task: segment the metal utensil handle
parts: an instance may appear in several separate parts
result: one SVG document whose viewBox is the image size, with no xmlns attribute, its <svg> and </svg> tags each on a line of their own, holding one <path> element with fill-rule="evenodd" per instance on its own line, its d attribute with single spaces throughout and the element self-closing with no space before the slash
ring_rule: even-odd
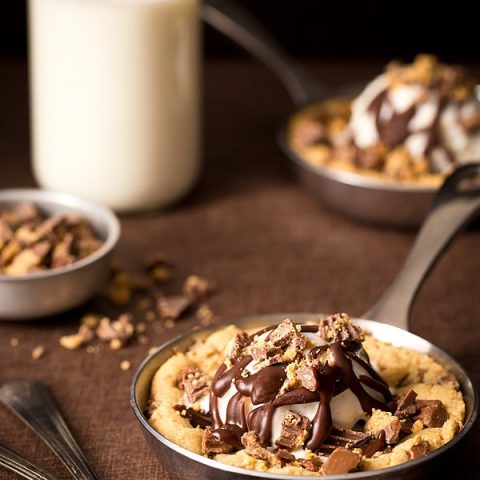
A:
<svg viewBox="0 0 480 480">
<path fill-rule="evenodd" d="M 1 445 L 0 446 L 0 466 L 28 480 L 55 480 L 55 478 L 36 465 L 12 451 Z"/>
<path fill-rule="evenodd" d="M 461 167 L 445 180 L 434 201 L 433 207 L 423 224 L 410 253 L 395 280 L 378 302 L 370 311 L 364 314 L 364 318 L 370 319 L 393 325 L 408 330 L 409 317 L 411 306 L 421 284 L 441 254 L 456 235 L 480 210 L 480 164 L 472 164 Z"/>
<path fill-rule="evenodd" d="M 277 76 L 288 92 L 295 106 L 299 107 L 327 96 L 327 90 L 303 71 L 278 45 L 268 32 L 246 11 L 236 4 L 227 0 L 205 0 L 202 6 L 201 15 L 204 21 L 225 35 L 250 53 L 259 60 Z"/>
<path fill-rule="evenodd" d="M 18 380 L 4 383 L 0 388 L 0 400 L 15 414 L 37 433 L 59 458 L 77 480 L 96 480 L 97 476 L 89 465 L 80 448 L 73 437 L 46 386 L 39 382 L 32 382 Z"/>
</svg>

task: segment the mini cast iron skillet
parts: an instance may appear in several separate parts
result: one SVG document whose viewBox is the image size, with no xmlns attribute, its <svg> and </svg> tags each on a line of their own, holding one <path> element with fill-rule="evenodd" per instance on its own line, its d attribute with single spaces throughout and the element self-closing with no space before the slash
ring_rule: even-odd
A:
<svg viewBox="0 0 480 480">
<path fill-rule="evenodd" d="M 357 220 L 384 225 L 402 227 L 415 227 L 420 225 L 427 214 L 438 188 L 391 182 L 368 176 L 321 166 L 313 166 L 306 162 L 290 147 L 287 136 L 287 126 L 293 115 L 284 122 L 278 133 L 277 140 L 282 150 L 289 159 L 301 183 L 316 197 L 328 206 Z M 332 96 L 351 95 L 360 91 L 362 87 L 350 85 L 333 92 L 311 78 L 282 50 L 258 22 L 242 9 L 227 0 L 206 0 L 203 5 L 202 16 L 204 21 L 227 36 L 249 52 L 271 70 L 283 84 L 291 98 L 297 113 L 302 108 Z"/>
<path fill-rule="evenodd" d="M 415 243 L 403 267 L 393 284 L 374 307 L 355 322 L 378 339 L 400 346 L 405 346 L 430 355 L 446 367 L 459 381 L 466 405 L 465 423 L 461 432 L 450 442 L 424 457 L 396 466 L 380 470 L 328 477 L 334 479 L 364 479 L 425 478 L 441 465 L 441 455 L 462 440 L 474 423 L 479 409 L 478 393 L 464 369 L 451 357 L 428 341 L 407 331 L 410 307 L 420 285 L 438 257 L 457 233 L 480 212 L 480 163 L 460 168 L 447 180 L 436 196 L 433 207 L 418 235 Z M 318 478 L 318 476 L 304 477 L 263 473 L 225 465 L 189 451 L 169 441 L 150 426 L 144 414 L 150 393 L 150 385 L 155 372 L 175 351 L 187 349 L 196 339 L 204 338 L 220 327 L 216 325 L 191 332 L 168 342 L 144 360 L 134 375 L 131 386 L 131 404 L 137 419 L 160 461 L 172 473 L 178 474 L 180 478 L 202 478 L 235 479 L 257 477 L 276 479 Z M 232 323 L 243 329 L 259 329 L 268 325 L 273 325 L 288 317 L 299 323 L 320 319 L 325 314 L 311 313 L 286 313 L 280 314 L 250 316 L 231 320 L 225 324 Z"/>
</svg>

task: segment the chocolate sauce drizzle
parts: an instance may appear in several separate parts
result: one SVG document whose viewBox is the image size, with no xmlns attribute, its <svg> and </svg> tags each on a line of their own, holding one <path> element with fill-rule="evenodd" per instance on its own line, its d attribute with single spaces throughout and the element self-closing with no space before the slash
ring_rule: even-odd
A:
<svg viewBox="0 0 480 480">
<path fill-rule="evenodd" d="M 440 97 L 438 103 L 434 119 L 430 125 L 413 132 L 409 130 L 409 123 L 417 111 L 417 107 L 413 105 L 405 111 L 401 113 L 396 113 L 388 97 L 388 89 L 384 89 L 373 99 L 367 109 L 369 113 L 373 114 L 375 119 L 375 123 L 379 137 L 383 141 L 387 147 L 392 148 L 403 144 L 412 133 L 424 133 L 427 138 L 424 154 L 427 155 L 435 148 L 441 148 L 445 153 L 450 162 L 454 162 L 454 156 L 446 146 L 442 144 L 439 134 L 439 122 L 441 115 L 448 103 L 446 98 Z M 385 121 L 381 117 L 381 112 L 386 104 L 393 111 L 391 118 Z"/>
<path fill-rule="evenodd" d="M 224 363 L 218 370 L 212 382 L 210 398 L 210 424 L 220 439 L 239 449 L 243 448 L 240 439 L 245 432 L 254 430 L 263 444 L 269 444 L 272 433 L 273 416 L 277 407 L 314 402 L 318 402 L 317 410 L 312 422 L 312 430 L 304 446 L 315 452 L 329 436 L 333 427 L 330 404 L 332 398 L 348 388 L 356 395 L 364 411 L 370 413 L 373 408 L 385 409 L 385 404 L 392 400 L 388 386 L 367 361 L 360 358 L 360 352 L 347 349 L 338 341 L 329 345 L 335 360 L 335 366 L 324 365 L 319 372 L 319 388 L 314 392 L 302 387 L 294 389 L 280 395 L 280 390 L 286 378 L 286 371 L 287 364 L 283 363 L 268 366 L 253 374 L 248 374 L 243 371 L 252 360 L 251 356 L 244 357 L 228 370 Z M 218 399 L 227 393 L 233 383 L 237 391 L 228 402 L 225 423 L 220 417 Z M 187 416 L 193 424 L 203 426 L 208 415 L 187 408 Z M 363 384 L 381 394 L 385 402 L 378 401 L 364 389 Z M 370 376 L 364 375 L 356 376 L 353 367 L 353 362 L 357 362 Z M 301 325 L 301 332 L 318 332 L 318 326 L 311 325 Z M 246 414 L 245 401 L 257 406 Z M 325 350 L 327 346 L 318 346 L 311 350 L 314 354 Z M 275 328 L 274 326 L 256 333 L 255 337 Z"/>
</svg>

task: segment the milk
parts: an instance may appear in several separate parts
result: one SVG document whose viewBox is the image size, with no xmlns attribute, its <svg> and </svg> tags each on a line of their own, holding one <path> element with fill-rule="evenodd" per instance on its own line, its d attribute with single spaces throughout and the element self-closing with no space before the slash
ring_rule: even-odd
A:
<svg viewBox="0 0 480 480">
<path fill-rule="evenodd" d="M 35 177 L 42 187 L 71 193 L 106 204 L 119 211 L 145 210 L 168 205 L 187 193 L 195 183 L 200 170 L 199 139 L 199 110 L 200 42 L 198 0 L 29 0 L 30 87 L 31 91 L 32 160 Z"/>
</svg>

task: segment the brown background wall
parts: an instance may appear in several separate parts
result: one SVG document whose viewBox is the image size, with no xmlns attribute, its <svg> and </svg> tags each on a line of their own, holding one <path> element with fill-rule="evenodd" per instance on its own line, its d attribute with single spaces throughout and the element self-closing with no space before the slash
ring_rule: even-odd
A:
<svg viewBox="0 0 480 480">
<path fill-rule="evenodd" d="M 352 57 L 361 56 L 389 59 L 393 57 L 410 57 L 421 50 L 438 54 L 448 60 L 477 60 L 480 56 L 478 25 L 480 3 L 463 0 L 448 3 L 448 8 L 441 7 L 438 2 L 405 1 L 399 2 L 382 1 L 294 0 L 238 0 L 238 2 L 255 14 L 275 35 L 288 50 L 297 55 L 328 57 Z M 26 0 L 3 0 L 0 15 L 0 54 L 24 55 L 26 51 Z M 221 36 L 207 28 L 206 35 L 206 48 L 208 53 L 219 54 L 240 53 L 235 47 Z"/>
</svg>

